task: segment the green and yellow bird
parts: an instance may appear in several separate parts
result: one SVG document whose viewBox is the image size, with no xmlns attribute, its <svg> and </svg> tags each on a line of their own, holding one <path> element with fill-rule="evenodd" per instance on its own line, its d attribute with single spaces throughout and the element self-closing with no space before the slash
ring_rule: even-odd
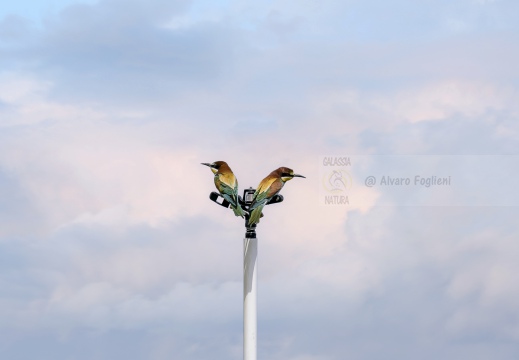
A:
<svg viewBox="0 0 519 360">
<path fill-rule="evenodd" d="M 204 165 L 208 166 L 214 174 L 214 182 L 217 189 L 224 199 L 228 201 L 232 205 L 230 205 L 236 216 L 240 216 L 243 218 L 245 214 L 244 210 L 241 207 L 238 200 L 238 182 L 235 176 L 230 168 L 226 162 L 222 161 L 217 161 L 212 163 L 201 163 Z"/>
<path fill-rule="evenodd" d="M 292 169 L 285 167 L 281 167 L 271 172 L 266 178 L 261 181 L 253 196 L 252 202 L 249 208 L 250 216 L 248 226 L 258 223 L 261 216 L 263 207 L 267 204 L 269 200 L 280 192 L 286 182 L 296 177 L 306 178 L 303 176 L 295 173 Z"/>
</svg>

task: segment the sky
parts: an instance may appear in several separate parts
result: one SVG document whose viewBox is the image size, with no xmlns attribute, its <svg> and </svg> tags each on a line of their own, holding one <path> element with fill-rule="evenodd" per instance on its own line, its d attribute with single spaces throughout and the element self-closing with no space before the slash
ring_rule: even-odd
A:
<svg viewBox="0 0 519 360">
<path fill-rule="evenodd" d="M 272 360 L 487 359 L 510 360 L 519 358 L 519 223 L 518 192 L 513 183 L 519 172 L 519 3 L 511 0 L 388 1 L 374 0 L 199 1 L 179 0 L 68 0 L 40 1 L 23 0 L 0 5 L 0 352 L 6 360 L 85 360 L 242 359 L 242 301 L 243 221 L 207 200 L 214 189 L 212 173 L 199 163 L 226 160 L 239 178 L 240 190 L 253 186 L 276 167 L 287 166 L 307 179 L 293 179 L 282 189 L 285 202 L 267 207 L 258 229 L 258 357 Z M 437 195 L 409 187 L 387 192 L 381 187 L 352 186 L 349 205 L 321 205 L 323 156 L 352 157 L 351 176 L 361 185 L 360 174 L 388 171 L 397 176 L 418 171 L 452 176 L 456 185 Z M 355 155 L 372 159 L 361 172 Z M 483 192 L 500 198 L 475 201 Z"/>
</svg>

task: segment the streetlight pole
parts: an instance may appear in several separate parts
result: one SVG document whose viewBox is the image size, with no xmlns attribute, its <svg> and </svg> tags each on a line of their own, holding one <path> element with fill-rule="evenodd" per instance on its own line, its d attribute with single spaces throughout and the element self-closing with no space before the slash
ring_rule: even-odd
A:
<svg viewBox="0 0 519 360">
<path fill-rule="evenodd" d="M 257 238 L 247 237 L 247 233 L 244 242 L 243 297 L 243 332 L 244 360 L 256 360 L 257 356 L 257 246 L 258 242 Z"/>
<path fill-rule="evenodd" d="M 243 270 L 243 340 L 244 360 L 257 360 L 257 270 L 258 240 L 256 236 L 256 224 L 248 225 L 250 215 L 249 208 L 252 203 L 255 188 L 244 189 L 243 197 L 238 197 L 239 203 L 246 212 L 245 219 L 245 226 L 246 230 L 243 242 L 244 249 Z M 224 207 L 229 207 L 230 203 L 226 200 L 217 192 L 212 192 L 209 197 L 214 202 Z M 266 205 L 282 202 L 284 197 L 281 195 L 274 195 Z M 221 202 L 217 201 L 221 198 Z"/>
</svg>

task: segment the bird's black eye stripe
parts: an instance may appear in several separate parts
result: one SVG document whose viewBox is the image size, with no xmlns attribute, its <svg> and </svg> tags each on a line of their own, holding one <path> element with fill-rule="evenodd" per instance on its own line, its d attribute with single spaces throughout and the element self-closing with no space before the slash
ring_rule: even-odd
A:
<svg viewBox="0 0 519 360">
<path fill-rule="evenodd" d="M 292 175 L 292 174 L 284 172 L 283 174 L 282 172 L 282 177 L 291 177 Z"/>
</svg>

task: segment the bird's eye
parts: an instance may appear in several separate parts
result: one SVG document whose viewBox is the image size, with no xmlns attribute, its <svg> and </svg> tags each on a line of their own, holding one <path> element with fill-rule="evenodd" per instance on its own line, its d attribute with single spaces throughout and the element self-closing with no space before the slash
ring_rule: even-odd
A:
<svg viewBox="0 0 519 360">
<path fill-rule="evenodd" d="M 286 173 L 282 173 L 282 177 L 289 177 L 294 176 L 292 174 L 288 173 L 284 172 Z"/>
</svg>

